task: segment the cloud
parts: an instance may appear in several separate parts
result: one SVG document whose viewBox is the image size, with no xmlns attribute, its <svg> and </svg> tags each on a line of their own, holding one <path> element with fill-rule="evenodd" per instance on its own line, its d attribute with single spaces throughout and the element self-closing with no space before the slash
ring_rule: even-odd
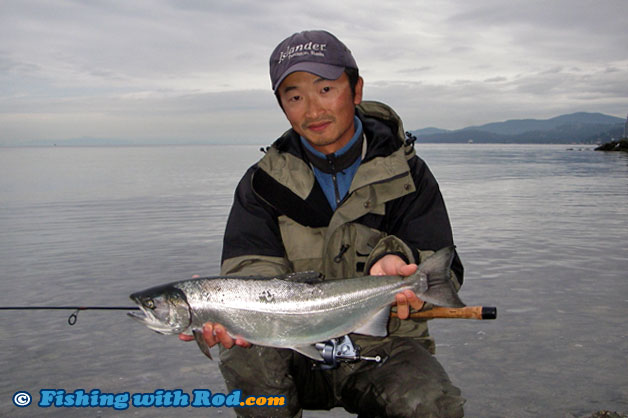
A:
<svg viewBox="0 0 628 418">
<path fill-rule="evenodd" d="M 268 58 L 276 44 L 291 33 L 303 29 L 319 28 L 331 30 L 352 49 L 365 80 L 367 98 L 389 102 L 405 119 L 407 129 L 435 126 L 451 129 L 508 118 L 547 117 L 578 110 L 598 111 L 623 116 L 628 108 L 628 44 L 628 23 L 623 0 L 609 0 L 600 3 L 583 0 L 545 2 L 516 0 L 506 3 L 496 0 L 461 1 L 449 0 L 425 0 L 420 2 L 360 0 L 326 0 L 305 4 L 286 0 L 213 2 L 197 0 L 80 1 L 6 0 L 0 6 L 0 38 L 7 40 L 0 47 L 0 144 L 41 138 L 108 137 L 154 141 L 271 141 L 288 126 L 269 89 Z"/>
<path fill-rule="evenodd" d="M 4 133 L 9 138 L 21 131 L 24 141 L 52 140 L 61 141 L 68 138 L 91 137 L 124 140 L 133 143 L 151 142 L 162 143 L 230 143 L 234 142 L 264 144 L 271 142 L 289 126 L 278 109 L 272 92 L 262 90 L 198 93 L 182 95 L 175 92 L 141 92 L 119 95 L 48 99 L 25 98 L 21 100 L 15 100 L 11 114 L 0 106 L 0 116 L 4 129 Z M 11 143 L 15 143 L 18 138 L 13 137 Z"/>
<path fill-rule="evenodd" d="M 507 78 L 505 77 L 495 76 L 497 77 L 488 78 L 484 80 L 484 82 L 489 83 L 496 83 L 500 82 L 507 81 Z"/>
<path fill-rule="evenodd" d="M 623 117 L 628 108 L 628 69 L 608 73 L 605 66 L 587 71 L 576 71 L 560 68 L 554 68 L 550 71 L 523 73 L 512 76 L 497 76 L 491 79 L 480 80 L 466 79 L 439 83 L 404 81 L 374 83 L 365 87 L 367 99 L 378 99 L 393 105 L 403 118 L 406 129 L 413 129 L 432 125 L 443 128 L 456 129 L 471 125 L 477 125 L 493 121 L 522 118 L 549 118 L 564 113 L 580 111 L 601 112 Z M 504 95 L 509 99 L 504 101 Z"/>
</svg>

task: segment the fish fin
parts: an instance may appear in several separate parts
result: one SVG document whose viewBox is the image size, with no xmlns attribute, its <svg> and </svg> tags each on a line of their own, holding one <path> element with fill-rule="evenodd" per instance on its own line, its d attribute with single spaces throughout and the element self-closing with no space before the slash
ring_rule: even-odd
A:
<svg viewBox="0 0 628 418">
<path fill-rule="evenodd" d="M 324 361 L 324 360 L 320 352 L 315 346 L 316 345 L 305 345 L 303 346 L 291 347 L 291 349 L 307 357 L 316 361 Z"/>
<path fill-rule="evenodd" d="M 213 360 L 213 359 L 210 352 L 210 348 L 205 341 L 203 337 L 203 334 L 201 330 L 193 330 L 193 334 L 196 342 L 201 351 L 210 359 Z"/>
<path fill-rule="evenodd" d="M 352 332 L 355 333 L 365 335 L 381 337 L 385 337 L 388 333 L 388 323 L 390 312 L 390 307 L 391 306 L 387 305 L 375 314 L 368 322 Z"/>
<path fill-rule="evenodd" d="M 450 282 L 436 289 L 432 287 L 422 294 L 418 295 L 417 296 L 424 301 L 438 306 L 447 307 L 465 307 L 466 305 L 459 297 L 455 290 L 454 285 Z M 449 291 L 445 289 L 449 287 Z"/>
<path fill-rule="evenodd" d="M 194 336 L 194 331 L 190 328 L 188 327 L 187 329 L 180 332 L 179 334 L 181 334 L 189 336 Z"/>
<path fill-rule="evenodd" d="M 440 306 L 449 307 L 462 307 L 466 306 L 460 299 L 451 281 L 450 274 L 450 267 L 455 254 L 455 246 L 450 246 L 439 250 L 420 264 L 417 272 L 420 278 L 422 273 L 427 279 L 427 290 L 416 295 L 424 301 Z"/>
</svg>

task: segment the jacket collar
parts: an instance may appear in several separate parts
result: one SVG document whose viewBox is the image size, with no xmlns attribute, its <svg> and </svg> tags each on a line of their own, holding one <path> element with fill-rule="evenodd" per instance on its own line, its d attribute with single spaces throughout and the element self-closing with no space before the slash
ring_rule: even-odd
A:
<svg viewBox="0 0 628 418">
<path fill-rule="evenodd" d="M 369 160 L 377 157 L 388 156 L 405 144 L 405 135 L 401 119 L 392 108 L 382 103 L 373 101 L 363 101 L 360 105 L 356 106 L 356 115 L 360 120 L 362 124 L 364 134 L 367 138 L 368 146 L 364 159 Z M 301 143 L 299 135 L 291 128 L 272 144 L 271 148 L 275 148 L 281 153 L 285 152 L 304 160 L 308 160 L 304 147 Z"/>
<path fill-rule="evenodd" d="M 315 153 L 306 145 L 303 146 L 303 150 L 309 161 L 314 167 L 323 172 L 329 174 L 337 173 L 344 170 L 354 164 L 361 155 L 362 153 L 364 138 L 363 140 L 364 135 L 360 132 L 361 134 L 358 140 L 354 141 L 349 148 L 339 155 L 335 153 L 329 154 L 324 156 L 319 153 Z"/>
<path fill-rule="evenodd" d="M 316 181 L 298 134 L 292 128 L 286 132 L 268 148 L 265 156 L 257 163 L 257 171 L 253 176 L 252 185 L 258 196 L 282 212 L 298 214 L 299 201 L 305 203 L 311 217 L 319 212 L 322 225 L 332 216 L 333 212 Z M 404 145 L 403 127 L 399 118 L 388 106 L 375 102 L 364 102 L 356 108 L 356 114 L 362 123 L 368 146 L 351 188 L 350 192 L 372 183 L 379 183 L 408 173 L 407 159 L 410 152 L 401 149 Z M 395 197 L 390 195 L 386 200 Z"/>
</svg>

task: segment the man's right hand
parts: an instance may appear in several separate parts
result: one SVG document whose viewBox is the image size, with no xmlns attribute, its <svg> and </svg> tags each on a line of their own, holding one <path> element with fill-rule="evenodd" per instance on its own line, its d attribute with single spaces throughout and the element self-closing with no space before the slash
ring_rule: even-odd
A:
<svg viewBox="0 0 628 418">
<path fill-rule="evenodd" d="M 221 344 L 227 349 L 231 348 L 235 345 L 246 348 L 250 347 L 252 344 L 241 338 L 237 338 L 235 339 L 230 336 L 222 325 L 215 323 L 208 322 L 203 325 L 203 337 L 206 343 L 210 348 L 217 344 Z M 194 341 L 194 335 L 179 334 L 179 339 L 185 341 Z"/>
</svg>

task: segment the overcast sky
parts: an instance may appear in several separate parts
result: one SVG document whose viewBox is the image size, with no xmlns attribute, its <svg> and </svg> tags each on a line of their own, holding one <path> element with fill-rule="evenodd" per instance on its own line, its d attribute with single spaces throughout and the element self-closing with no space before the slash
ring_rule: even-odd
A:
<svg viewBox="0 0 628 418">
<path fill-rule="evenodd" d="M 628 111 L 628 2 L 624 0 L 423 0 L 324 0 L 318 1 L 214 0 L 0 0 L 0 145 L 88 137 L 160 143 L 223 142 L 270 143 L 289 126 L 270 91 L 268 57 L 277 44 L 292 33 L 307 29 L 325 29 L 337 35 L 352 51 L 365 81 L 365 99 L 385 101 L 402 116 L 407 131 L 432 126 L 451 129 L 509 119 L 532 118 L 542 119 L 577 111 L 601 112 L 624 118 Z"/>
</svg>

